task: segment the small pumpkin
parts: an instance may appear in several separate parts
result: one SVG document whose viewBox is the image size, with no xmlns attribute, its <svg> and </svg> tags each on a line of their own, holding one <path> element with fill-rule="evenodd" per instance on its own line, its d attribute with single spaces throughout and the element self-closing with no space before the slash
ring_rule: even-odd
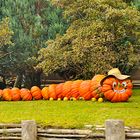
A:
<svg viewBox="0 0 140 140">
<path fill-rule="evenodd" d="M 123 102 L 127 101 L 132 94 L 132 83 L 130 79 L 126 79 L 122 80 L 115 78 L 117 77 L 112 76 L 107 78 L 103 81 L 102 86 L 102 92 L 103 92 L 106 99 L 112 102 Z"/>
<path fill-rule="evenodd" d="M 22 100 L 27 101 L 33 100 L 32 99 L 32 95 L 29 89 L 23 88 L 20 90 L 20 95 Z"/>
<path fill-rule="evenodd" d="M 31 91 L 32 96 L 35 100 L 39 100 L 42 99 L 41 89 L 39 87 L 35 86 L 33 86 L 30 91 Z"/>
</svg>

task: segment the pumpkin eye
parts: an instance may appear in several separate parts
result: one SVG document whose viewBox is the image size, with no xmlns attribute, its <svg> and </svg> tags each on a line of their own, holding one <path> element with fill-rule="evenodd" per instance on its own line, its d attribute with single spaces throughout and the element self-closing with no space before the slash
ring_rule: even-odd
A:
<svg viewBox="0 0 140 140">
<path fill-rule="evenodd" d="M 122 82 L 122 86 L 125 88 L 127 85 L 127 83 L 126 82 Z"/>
<path fill-rule="evenodd" d="M 113 87 L 114 89 L 117 85 L 116 81 L 115 83 L 114 81 L 112 85 Z"/>
</svg>

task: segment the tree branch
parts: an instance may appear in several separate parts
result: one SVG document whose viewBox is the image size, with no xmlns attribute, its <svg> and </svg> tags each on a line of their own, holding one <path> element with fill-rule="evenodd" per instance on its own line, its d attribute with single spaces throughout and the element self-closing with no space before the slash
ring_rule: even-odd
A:
<svg viewBox="0 0 140 140">
<path fill-rule="evenodd" d="M 14 52 L 12 51 L 10 52 L 9 52 L 5 54 L 2 56 L 0 56 L 0 60 L 1 59 L 6 56 Z"/>
</svg>

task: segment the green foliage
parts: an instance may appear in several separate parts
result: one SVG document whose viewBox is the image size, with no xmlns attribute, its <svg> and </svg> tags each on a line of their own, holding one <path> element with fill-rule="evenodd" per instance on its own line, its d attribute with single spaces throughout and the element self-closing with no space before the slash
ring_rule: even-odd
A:
<svg viewBox="0 0 140 140">
<path fill-rule="evenodd" d="M 83 78 L 87 79 L 98 73 L 106 73 L 109 69 L 113 67 L 117 67 L 124 73 L 130 72 L 132 68 L 136 65 L 139 60 L 138 53 L 139 48 L 140 50 L 140 29 L 140 12 L 138 11 L 121 0 L 112 0 L 114 1 L 106 0 L 78 0 L 80 1 L 72 0 L 70 1 L 64 0 L 58 2 L 65 10 L 65 18 L 67 18 L 72 22 L 66 33 L 62 36 L 57 36 L 56 40 L 47 42 L 48 46 L 47 48 L 40 51 L 39 58 L 40 62 L 39 66 L 43 68 L 47 75 L 48 74 L 54 72 L 58 72 L 68 75 L 68 78 Z"/>
<path fill-rule="evenodd" d="M 55 39 L 55 38 L 58 33 L 62 35 L 64 34 L 68 26 L 68 23 L 64 20 L 62 16 L 63 12 L 63 10 L 58 7 L 54 6 L 53 6 L 50 4 L 48 8 L 43 11 L 44 16 L 41 18 L 46 19 L 46 22 L 48 26 L 47 33 L 47 39 Z"/>
<path fill-rule="evenodd" d="M 136 7 L 139 11 L 140 9 L 140 1 L 138 0 L 122 0 L 125 2 L 134 7 Z"/>
<path fill-rule="evenodd" d="M 13 46 L 14 45 L 11 40 L 13 35 L 13 31 L 10 29 L 9 24 L 9 18 L 3 18 L 1 22 L 0 20 L 0 64 L 1 70 L 0 68 L 0 73 L 3 73 L 4 71 L 5 64 L 4 64 L 3 60 L 7 59 L 7 56 L 8 58 L 11 54 L 11 52 L 7 51 L 7 49 L 9 46 L 9 45 Z"/>
<path fill-rule="evenodd" d="M 135 6 L 140 12 L 140 1 L 138 0 L 133 0 L 131 3 L 132 6 Z"/>
<path fill-rule="evenodd" d="M 12 44 L 11 40 L 11 36 L 12 38 L 13 33 L 9 27 L 9 20 L 10 19 L 7 18 L 3 19 L 0 23 L 0 49 L 6 45 L 8 45 Z"/>
<path fill-rule="evenodd" d="M 0 9 L 1 12 L 3 17 L 7 16 L 10 20 L 10 24 L 12 29 L 14 33 L 12 40 L 14 42 L 15 46 L 9 46 L 7 49 L 8 52 L 14 52 L 7 58 L 3 59 L 3 65 L 5 65 L 7 69 L 8 70 L 9 70 L 15 74 L 23 72 L 30 71 L 34 70 L 34 67 L 37 63 L 36 59 L 38 50 L 41 48 L 46 47 L 44 44 L 48 39 L 54 39 L 57 33 L 58 34 L 63 34 L 68 26 L 62 17 L 62 11 L 61 9 L 51 5 L 51 3 L 47 0 L 17 0 L 15 1 L 11 0 L 7 0 L 5 1 L 0 3 L 2 6 Z"/>
</svg>

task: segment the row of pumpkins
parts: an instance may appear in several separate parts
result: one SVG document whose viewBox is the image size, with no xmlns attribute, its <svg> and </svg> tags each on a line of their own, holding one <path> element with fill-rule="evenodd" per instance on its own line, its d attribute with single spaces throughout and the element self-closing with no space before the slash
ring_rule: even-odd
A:
<svg viewBox="0 0 140 140">
<path fill-rule="evenodd" d="M 101 86 L 100 81 L 106 76 L 102 75 L 95 75 L 92 80 L 81 80 L 71 81 L 67 81 L 64 83 L 56 84 L 52 84 L 47 87 L 45 87 L 41 89 L 39 87 L 35 86 L 33 86 L 30 90 L 25 88 L 21 88 L 21 89 L 14 87 L 10 89 L 11 88 L 6 88 L 2 90 L 0 90 L 0 96 L 1 100 L 10 101 L 17 101 L 21 100 L 26 101 L 35 100 L 39 100 L 43 99 L 47 100 L 51 99 L 56 100 L 62 100 L 65 98 L 67 98 L 69 100 L 73 98 L 73 99 L 78 100 L 78 99 L 91 100 L 92 98 L 96 98 L 97 99 L 101 97 L 112 102 L 122 102 L 127 101 L 132 94 L 132 84 L 131 80 L 127 79 L 122 81 L 117 81 L 119 80 L 114 77 L 109 77 L 105 79 Z"/>
</svg>

